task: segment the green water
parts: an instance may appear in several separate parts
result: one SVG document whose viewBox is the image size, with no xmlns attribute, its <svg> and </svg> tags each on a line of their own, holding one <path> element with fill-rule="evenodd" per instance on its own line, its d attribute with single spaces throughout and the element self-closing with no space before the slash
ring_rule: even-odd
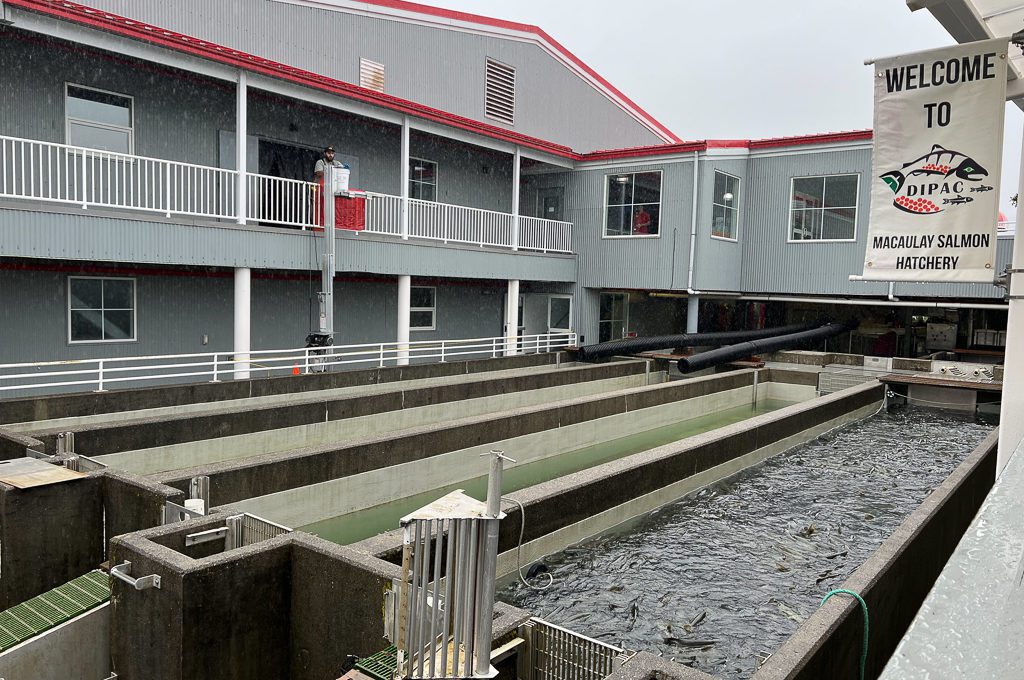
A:
<svg viewBox="0 0 1024 680">
<path fill-rule="evenodd" d="M 759 401 L 756 406 L 748 405 L 719 411 L 708 415 L 679 422 L 517 466 L 506 468 L 503 475 L 502 492 L 508 493 L 627 456 L 680 440 L 788 406 L 795 402 L 768 399 Z M 298 528 L 342 545 L 350 544 L 399 527 L 399 518 L 428 504 L 455 489 L 464 489 L 469 496 L 482 499 L 486 496 L 487 476 L 475 478 L 307 525 Z"/>
</svg>

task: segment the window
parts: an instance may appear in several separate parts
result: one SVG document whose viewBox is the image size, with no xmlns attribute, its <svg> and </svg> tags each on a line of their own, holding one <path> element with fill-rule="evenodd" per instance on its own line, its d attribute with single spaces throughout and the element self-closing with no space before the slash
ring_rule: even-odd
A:
<svg viewBox="0 0 1024 680">
<path fill-rule="evenodd" d="M 485 103 L 485 115 L 510 125 L 514 123 L 516 73 L 514 68 L 488 58 L 486 62 Z"/>
<path fill-rule="evenodd" d="M 859 174 L 792 178 L 790 228 L 790 241 L 816 240 L 822 241 L 837 240 L 854 240 L 856 231 L 857 201 L 859 190 Z"/>
<path fill-rule="evenodd" d="M 362 87 L 380 92 L 384 92 L 385 80 L 385 69 L 384 65 L 364 58 L 360 58 L 360 86 Z"/>
<path fill-rule="evenodd" d="M 135 280 L 130 278 L 111 278 L 69 277 L 69 342 L 110 342 L 135 340 Z"/>
<path fill-rule="evenodd" d="M 715 170 L 714 180 L 711 236 L 736 241 L 738 230 L 739 194 L 740 182 L 739 178 Z"/>
<path fill-rule="evenodd" d="M 550 295 L 548 301 L 548 332 L 570 332 L 572 327 L 572 297 L 567 295 Z"/>
<path fill-rule="evenodd" d="M 624 293 L 600 293 L 599 326 L 599 342 L 605 342 L 613 340 L 619 340 L 625 337 L 628 320 L 628 295 Z"/>
<path fill-rule="evenodd" d="M 66 125 L 66 143 L 70 145 L 128 154 L 133 153 L 133 99 L 127 96 L 75 85 L 67 84 L 65 103 Z"/>
<path fill-rule="evenodd" d="M 410 330 L 417 330 L 422 331 L 435 330 L 436 304 L 436 287 L 417 287 L 413 286 L 411 290 L 410 299 Z"/>
<path fill-rule="evenodd" d="M 437 201 L 437 163 L 423 159 L 409 158 L 409 179 L 410 183 L 409 192 L 410 198 L 431 201 Z"/>
<path fill-rule="evenodd" d="M 608 175 L 606 179 L 606 213 L 605 236 L 651 236 L 659 234 L 660 214 L 661 171 Z"/>
</svg>

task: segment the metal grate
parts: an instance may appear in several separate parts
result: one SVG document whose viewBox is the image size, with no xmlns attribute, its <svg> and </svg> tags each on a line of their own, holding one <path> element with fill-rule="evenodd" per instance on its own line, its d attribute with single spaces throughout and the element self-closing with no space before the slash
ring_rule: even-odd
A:
<svg viewBox="0 0 1024 680">
<path fill-rule="evenodd" d="M 242 546 L 247 546 L 291 532 L 293 530 L 284 526 L 245 512 L 243 521 L 242 542 Z"/>
<path fill-rule="evenodd" d="M 362 672 L 378 680 L 394 680 L 397 664 L 397 647 L 391 646 L 368 657 L 360 659 L 356 662 L 355 667 Z"/>
<path fill-rule="evenodd" d="M 384 92 L 385 82 L 385 65 L 364 58 L 360 58 L 360 86 L 362 87 L 380 92 Z"/>
<path fill-rule="evenodd" d="M 509 124 L 514 124 L 516 72 L 514 68 L 488 58 L 486 64 L 485 114 L 490 117 Z"/>
<path fill-rule="evenodd" d="M 877 380 L 878 376 L 883 375 L 886 371 L 872 372 L 862 369 L 851 370 L 844 371 L 823 371 L 818 374 L 817 390 L 820 395 L 829 394 Z"/>
<path fill-rule="evenodd" d="M 76 617 L 109 600 L 110 594 L 109 576 L 104 572 L 96 570 L 0 613 L 0 653 L 47 630 Z"/>
<path fill-rule="evenodd" d="M 528 644 L 526 653 L 520 655 L 520 666 L 519 677 L 529 680 L 602 680 L 610 675 L 631 657 L 632 653 L 625 650 L 582 635 L 537 618 L 533 618 L 520 626 L 519 634 Z"/>
</svg>

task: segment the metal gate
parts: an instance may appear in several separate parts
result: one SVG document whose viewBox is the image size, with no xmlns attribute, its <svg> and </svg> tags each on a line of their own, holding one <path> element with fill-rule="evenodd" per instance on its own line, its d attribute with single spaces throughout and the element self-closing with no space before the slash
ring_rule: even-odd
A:
<svg viewBox="0 0 1024 680">
<path fill-rule="evenodd" d="M 533 618 L 520 626 L 519 634 L 526 642 L 526 650 L 519 654 L 519 680 L 602 680 L 610 675 L 627 661 L 633 653 L 555 625 L 538 618 Z"/>
</svg>

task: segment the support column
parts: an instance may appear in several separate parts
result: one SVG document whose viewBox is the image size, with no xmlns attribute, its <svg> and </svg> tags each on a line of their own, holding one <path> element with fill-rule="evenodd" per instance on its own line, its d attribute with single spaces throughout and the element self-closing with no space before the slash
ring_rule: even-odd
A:
<svg viewBox="0 0 1024 680">
<path fill-rule="evenodd" d="M 520 282 L 518 279 L 509 279 L 508 284 L 506 306 L 505 333 L 506 338 L 505 347 L 505 356 L 513 356 L 518 354 L 518 306 Z"/>
<path fill-rule="evenodd" d="M 518 250 L 520 239 L 520 191 L 521 169 L 521 157 L 520 148 L 516 145 L 513 160 L 513 187 L 512 202 L 513 226 L 512 241 L 511 245 L 513 250 Z"/>
<path fill-rule="evenodd" d="M 692 294 L 687 299 L 687 312 L 686 333 L 698 333 L 699 309 L 700 297 Z"/>
<path fill-rule="evenodd" d="M 240 267 L 234 269 L 234 342 L 233 349 L 235 362 L 234 367 L 234 379 L 247 379 L 251 376 L 249 370 L 250 334 L 251 323 L 250 319 L 251 305 L 250 289 L 251 279 L 251 272 L 249 268 Z"/>
<path fill-rule="evenodd" d="M 236 164 L 236 223 L 245 225 L 247 216 L 247 200 L 246 196 L 247 182 L 246 174 L 247 168 L 247 78 L 246 71 L 239 71 L 236 93 Z"/>
<path fill-rule="evenodd" d="M 1006 346 L 999 433 L 996 470 L 997 477 L 1006 465 L 1024 437 L 1024 418 L 1019 417 L 1024 407 L 1024 354 L 1016 350 L 1024 344 L 1024 299 L 1015 299 L 1015 296 L 1024 296 L 1024 274 L 1009 273 L 1009 292 Z M 1024 220 L 1024 171 L 1024 145 L 1022 145 L 1020 162 L 1021 166 L 1016 217 L 1019 232 L 1014 239 L 1011 270 L 1024 269 Z"/>
<path fill-rule="evenodd" d="M 410 318 L 411 296 L 411 275 L 399 275 L 398 280 L 397 341 L 398 345 L 397 364 L 401 366 L 409 364 Z"/>
<path fill-rule="evenodd" d="M 401 188 L 400 233 L 402 238 L 406 240 L 409 238 L 409 173 L 410 143 L 409 144 L 410 132 L 409 121 L 407 116 L 403 116 L 401 131 Z"/>
</svg>

